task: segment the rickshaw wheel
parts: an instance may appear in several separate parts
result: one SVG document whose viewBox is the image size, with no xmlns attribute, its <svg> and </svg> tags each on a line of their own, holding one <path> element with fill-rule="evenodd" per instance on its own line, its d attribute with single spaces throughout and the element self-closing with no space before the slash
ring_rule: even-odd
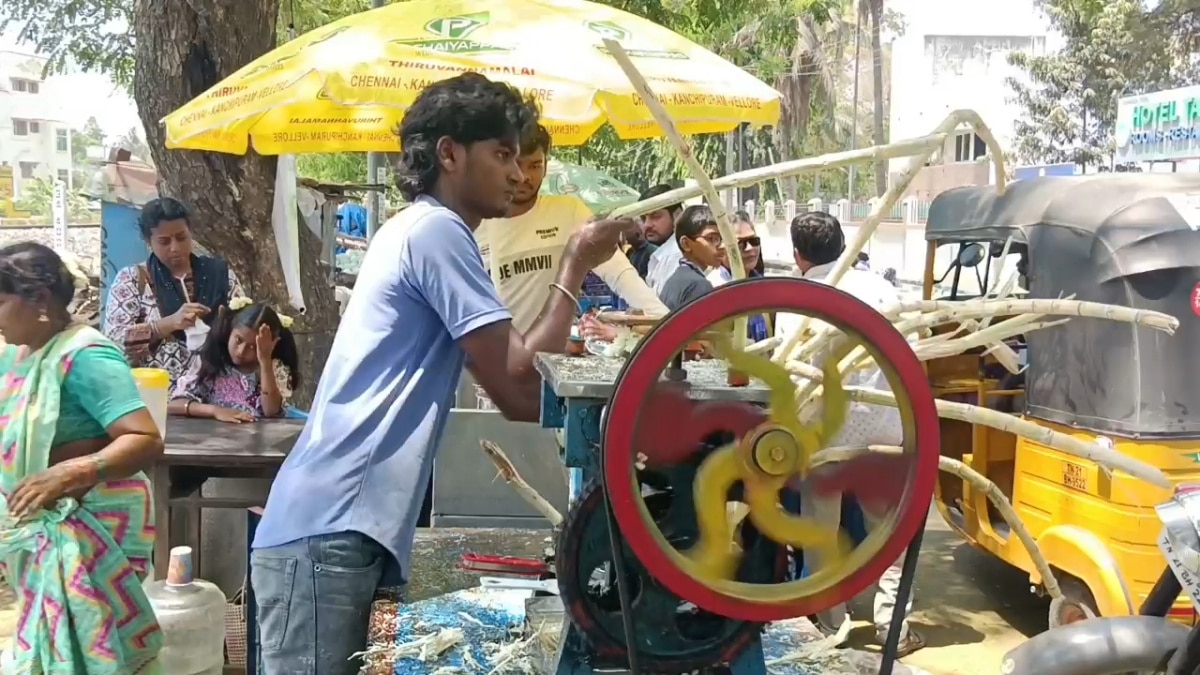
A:
<svg viewBox="0 0 1200 675">
<path fill-rule="evenodd" d="M 1093 594 L 1083 582 L 1073 578 L 1062 578 L 1059 583 L 1063 595 L 1059 598 L 1052 599 L 1048 614 L 1048 624 L 1050 629 L 1068 625 L 1100 616 Z"/>
<path fill-rule="evenodd" d="M 860 300 L 827 285 L 790 278 L 771 277 L 728 283 L 668 316 L 643 339 L 617 379 L 604 424 L 601 461 L 605 487 L 619 528 L 635 556 L 654 579 L 680 598 L 708 612 L 742 621 L 769 622 L 818 613 L 853 597 L 871 585 L 900 557 L 926 517 L 936 480 L 940 446 L 937 410 L 925 373 L 907 341 L 884 316 Z M 807 316 L 842 331 L 843 338 L 826 346 L 819 380 L 826 384 L 813 422 L 800 422 L 798 390 L 788 370 L 765 357 L 732 347 L 730 326 L 735 316 L 780 313 Z M 896 397 L 904 435 L 899 452 L 815 455 L 837 441 L 852 399 L 842 384 L 839 362 L 858 345 L 874 358 Z M 768 585 L 737 581 L 743 563 L 743 519 L 762 537 L 802 553 L 821 554 L 821 568 L 798 580 Z M 830 533 L 813 518 L 797 514 L 790 501 L 800 488 L 823 496 L 851 495 L 878 520 L 857 546 L 842 533 Z M 718 445 L 699 461 L 692 483 L 675 489 L 669 511 L 697 524 L 693 529 L 663 529 L 646 504 L 647 494 L 638 476 L 698 462 L 697 453 L 718 438 Z M 687 381 L 672 381 L 671 359 L 698 340 L 709 344 L 728 367 L 756 380 L 759 393 L 729 385 L 721 362 L 686 363 Z M 702 401 L 688 395 L 690 381 L 710 389 L 735 388 L 723 393 L 734 400 Z M 768 410 L 758 410 L 744 401 L 762 399 L 762 386 L 769 390 Z"/>
</svg>

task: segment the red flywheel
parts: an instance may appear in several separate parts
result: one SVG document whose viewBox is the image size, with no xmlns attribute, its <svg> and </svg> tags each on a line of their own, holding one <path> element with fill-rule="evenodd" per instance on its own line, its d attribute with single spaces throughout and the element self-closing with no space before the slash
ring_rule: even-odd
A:
<svg viewBox="0 0 1200 675">
<path fill-rule="evenodd" d="M 907 341 L 882 314 L 854 297 L 828 285 L 793 278 L 769 277 L 726 284 L 669 316 L 643 338 L 617 380 L 603 428 L 602 475 L 620 531 L 647 572 L 675 594 L 702 609 L 731 619 L 765 622 L 815 614 L 854 597 L 878 581 L 886 569 L 901 557 L 926 518 L 938 471 L 939 447 L 938 414 L 925 371 Z M 886 527 L 867 537 L 862 554 L 852 553 L 819 577 L 771 585 L 739 583 L 736 579 L 719 580 L 692 573 L 646 509 L 637 467 L 648 455 L 681 463 L 704 436 L 717 430 L 744 437 L 767 420 L 765 414 L 747 406 L 755 391 L 717 387 L 701 396 L 707 401 L 693 401 L 662 390 L 662 376 L 671 359 L 708 327 L 732 317 L 765 313 L 804 315 L 836 327 L 870 352 L 886 377 L 897 402 L 905 432 L 901 453 L 890 456 L 868 455 L 838 463 L 816 484 L 812 474 L 806 488 L 821 491 L 853 491 L 856 498 L 887 504 Z"/>
</svg>

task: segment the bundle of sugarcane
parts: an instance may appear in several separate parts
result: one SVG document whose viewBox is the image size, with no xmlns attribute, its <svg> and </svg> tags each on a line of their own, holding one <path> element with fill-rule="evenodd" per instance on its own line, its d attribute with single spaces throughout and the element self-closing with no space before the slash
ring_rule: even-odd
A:
<svg viewBox="0 0 1200 675">
<path fill-rule="evenodd" d="M 923 361 L 953 356 L 980 349 L 996 357 L 997 362 L 1013 374 L 1020 372 L 1017 353 L 1005 342 L 1020 335 L 1057 326 L 1074 317 L 1110 320 L 1130 323 L 1173 334 L 1180 322 L 1164 313 L 1064 298 L 1051 300 L 1009 298 L 1004 295 L 1013 285 L 1008 283 L 997 296 L 964 301 L 925 301 L 903 302 L 882 311 L 899 331 L 908 337 L 918 358 Z M 775 348 L 775 358 L 784 364 L 799 383 L 797 414 L 807 420 L 815 416 L 823 389 L 823 370 L 812 365 L 815 360 L 834 353 L 843 379 L 856 371 L 876 367 L 868 350 L 835 327 L 821 324 L 799 326 L 796 333 L 749 346 L 751 351 L 762 352 Z M 1008 414 L 976 405 L 940 400 L 936 402 L 939 415 L 1012 433 L 1075 456 L 1095 462 L 1108 472 L 1118 470 L 1164 488 L 1170 485 L 1161 470 L 1131 458 L 1106 445 L 1084 441 Z M 850 400 L 880 405 L 897 406 L 895 395 L 885 390 L 846 386 Z M 933 335 L 933 328 L 957 323 L 953 330 Z M 1007 317 L 992 325 L 996 317 Z M 785 351 L 791 343 L 795 345 L 789 353 Z"/>
</svg>

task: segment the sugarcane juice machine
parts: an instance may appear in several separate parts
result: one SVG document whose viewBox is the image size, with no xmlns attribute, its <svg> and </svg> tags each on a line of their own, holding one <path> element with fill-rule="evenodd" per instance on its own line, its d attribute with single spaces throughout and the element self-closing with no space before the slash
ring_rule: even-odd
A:
<svg viewBox="0 0 1200 675">
<path fill-rule="evenodd" d="M 888 646 L 893 656 L 936 476 L 939 445 L 936 408 L 923 369 L 905 339 L 877 311 L 835 288 L 794 278 L 768 277 L 725 284 L 655 325 L 627 359 L 541 354 L 535 363 L 544 380 L 541 425 L 562 430 L 562 458 L 572 478 L 572 503 L 555 541 L 554 570 L 567 620 L 558 646 L 557 675 L 590 675 L 598 672 L 766 674 L 761 636 L 766 623 L 813 615 L 853 597 L 873 584 L 908 549 L 901 597 Z M 727 327 L 731 319 L 758 313 L 803 315 L 836 329 L 821 371 L 824 385 L 815 422 L 801 424 L 797 386 L 788 372 L 767 357 L 736 346 Z M 886 375 L 904 420 L 904 444 L 888 455 L 863 451 L 842 461 L 825 461 L 820 455 L 844 424 L 849 401 L 836 364 L 856 346 L 866 347 Z M 887 517 L 857 545 L 820 528 L 799 509 L 799 489 L 849 497 Z M 681 355 L 699 342 L 718 358 L 684 361 Z M 820 568 L 805 570 L 804 551 L 821 551 Z M 890 673 L 893 660 L 885 647 L 882 672 Z"/>
</svg>

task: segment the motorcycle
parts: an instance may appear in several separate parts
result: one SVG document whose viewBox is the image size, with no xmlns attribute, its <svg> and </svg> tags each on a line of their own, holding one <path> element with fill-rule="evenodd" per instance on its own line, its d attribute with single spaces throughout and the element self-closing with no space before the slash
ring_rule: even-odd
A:
<svg viewBox="0 0 1200 675">
<path fill-rule="evenodd" d="M 1178 486 L 1171 500 L 1155 508 L 1164 528 L 1157 542 L 1167 564 L 1136 616 L 1094 618 L 1053 629 L 1036 636 L 1006 654 L 1001 669 L 1002 675 L 1119 675 L 1127 673 L 1163 673 L 1167 675 L 1195 675 L 1200 672 L 1200 623 L 1190 629 L 1165 618 L 1179 594 L 1186 590 L 1195 608 L 1200 612 L 1200 485 Z"/>
</svg>

